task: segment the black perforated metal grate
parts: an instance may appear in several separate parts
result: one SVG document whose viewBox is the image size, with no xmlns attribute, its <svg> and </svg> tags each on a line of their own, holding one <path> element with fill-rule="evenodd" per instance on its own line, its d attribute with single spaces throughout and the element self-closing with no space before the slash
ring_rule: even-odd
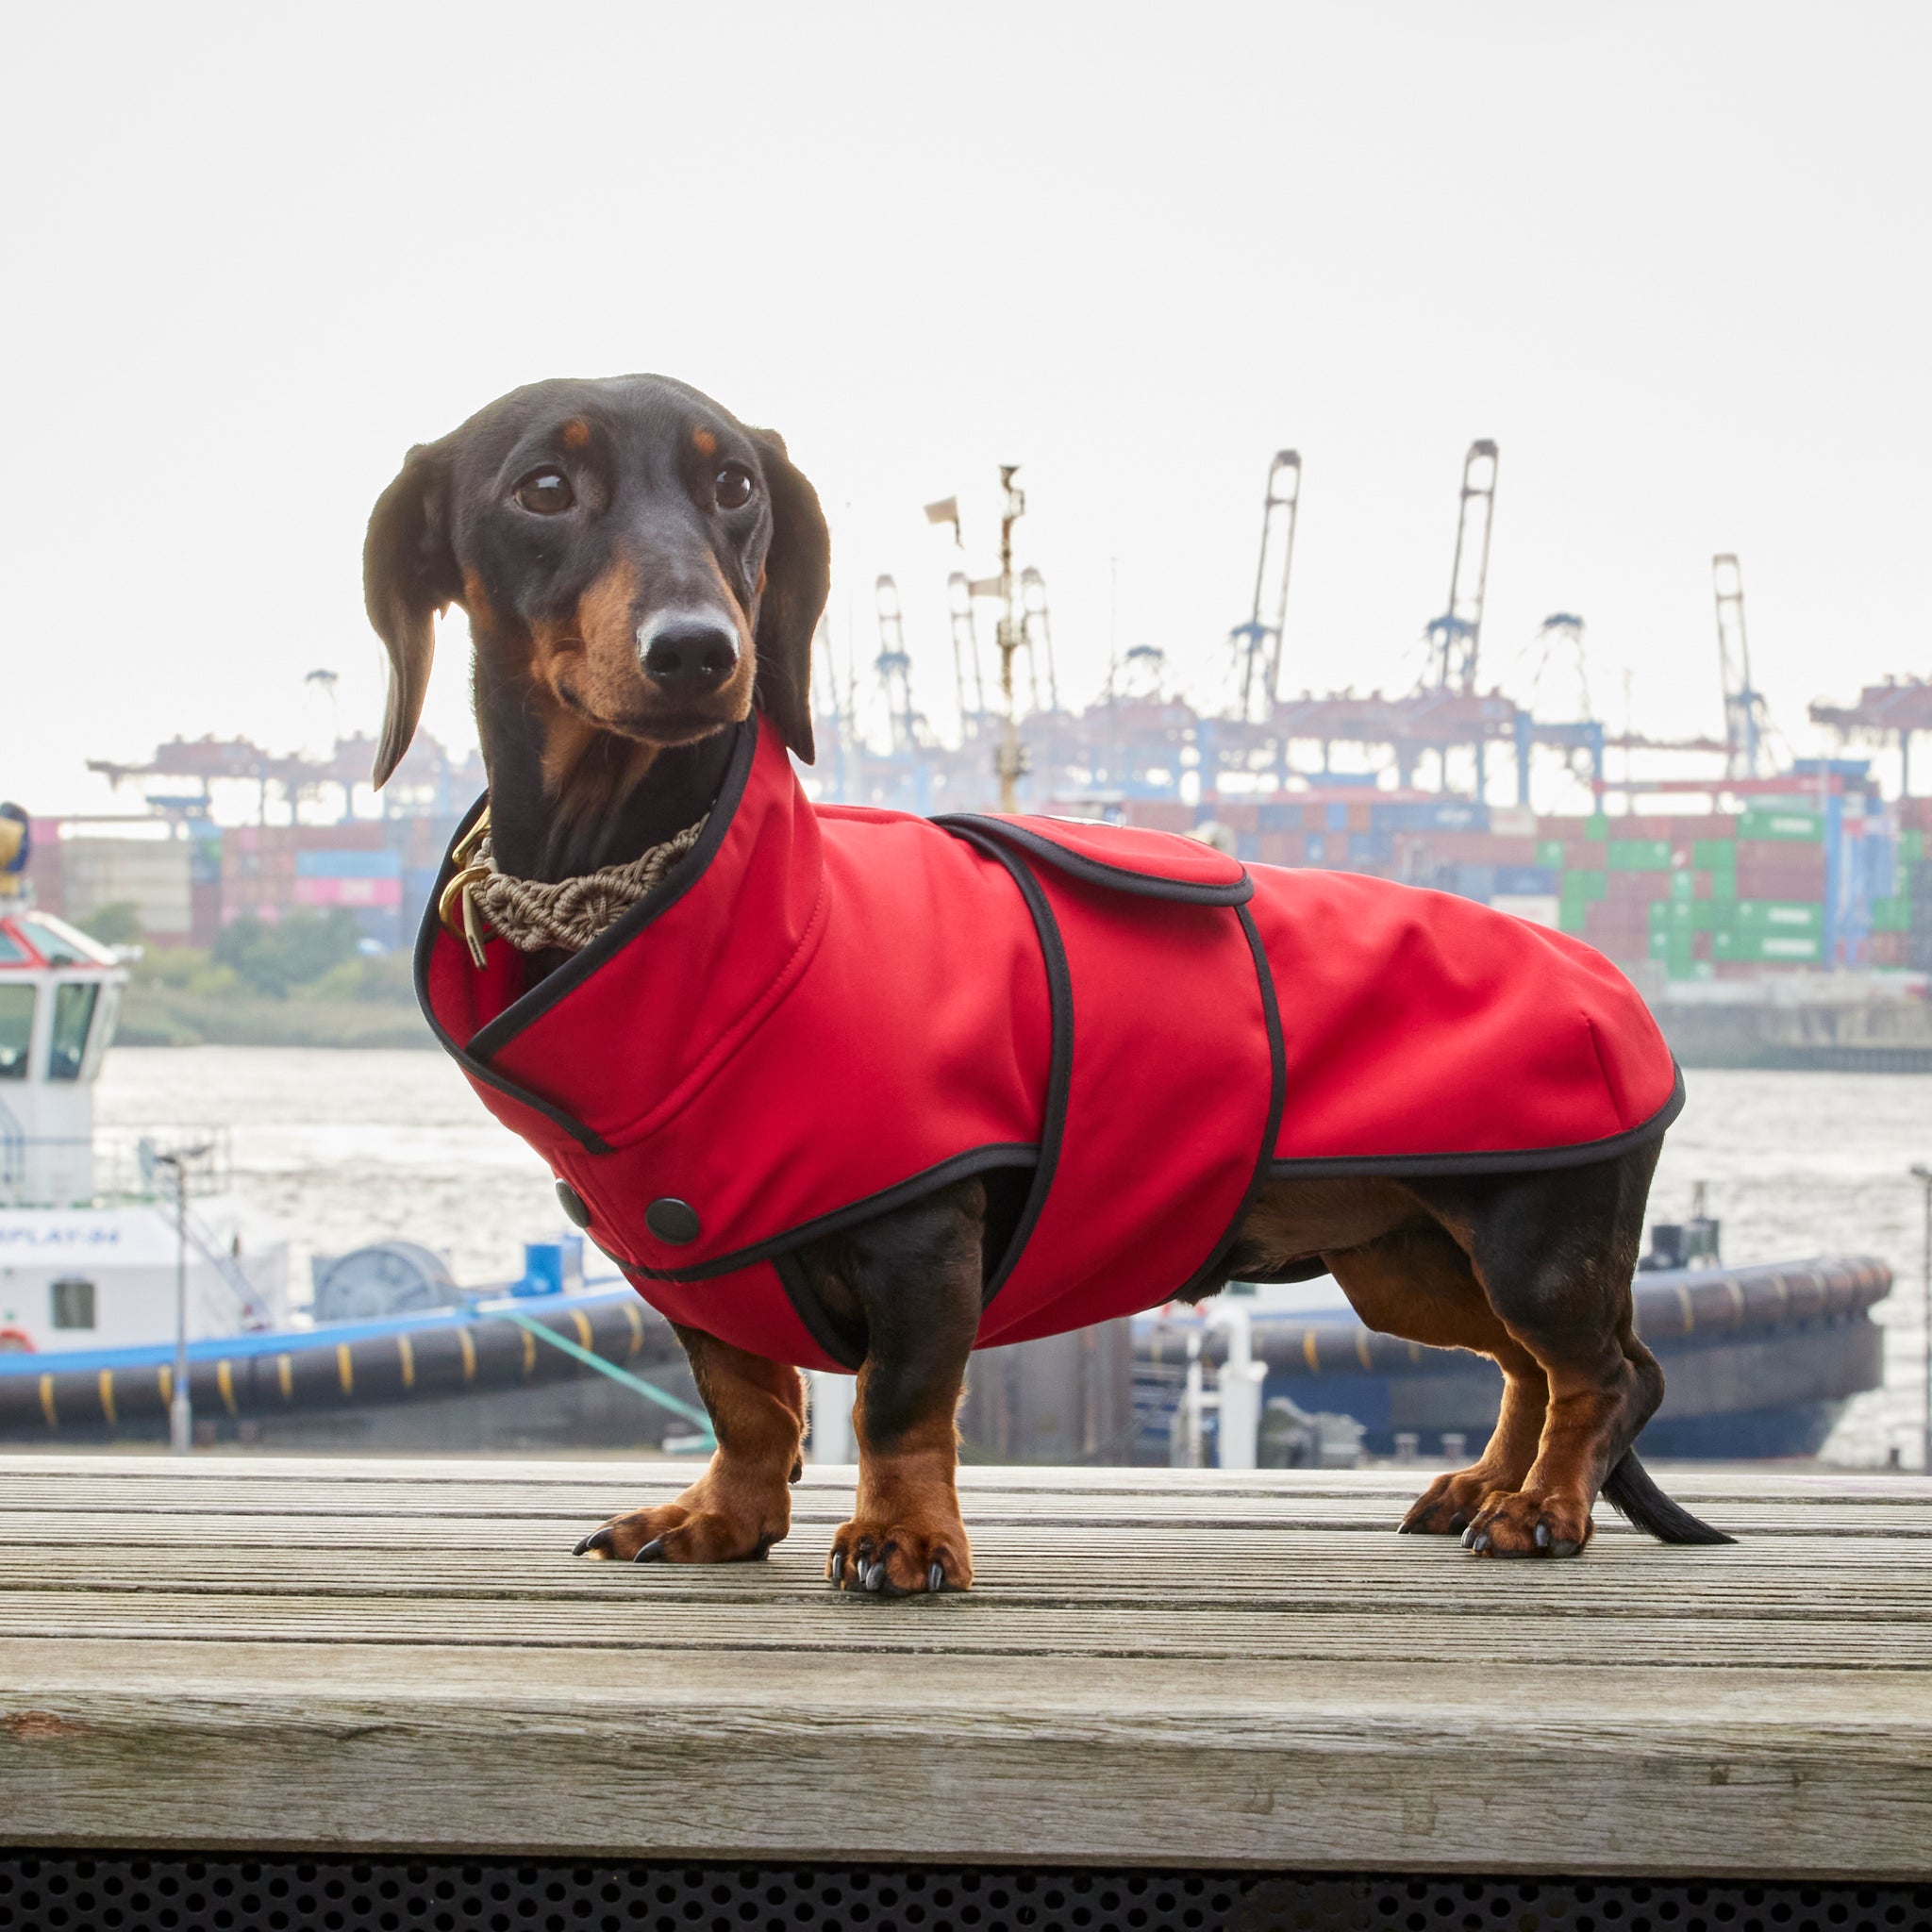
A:
<svg viewBox="0 0 1932 1932">
<path fill-rule="evenodd" d="M 1336 1875 L 858 1867 L 579 1863 L 441 1859 L 174 1858 L 92 1854 L 0 1856 L 0 1925 L 8 1932 L 1932 1932 L 1932 1887 L 1614 1881 L 1433 1880 Z"/>
</svg>

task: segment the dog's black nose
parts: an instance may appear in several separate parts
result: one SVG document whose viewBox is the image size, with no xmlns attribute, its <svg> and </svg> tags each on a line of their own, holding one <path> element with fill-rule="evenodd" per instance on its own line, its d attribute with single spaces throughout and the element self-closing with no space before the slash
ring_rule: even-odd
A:
<svg viewBox="0 0 1932 1932">
<path fill-rule="evenodd" d="M 653 637 L 643 656 L 643 673 L 669 696 L 695 696 L 716 690 L 731 675 L 739 661 L 738 641 L 730 631 L 710 623 L 671 625 Z"/>
</svg>

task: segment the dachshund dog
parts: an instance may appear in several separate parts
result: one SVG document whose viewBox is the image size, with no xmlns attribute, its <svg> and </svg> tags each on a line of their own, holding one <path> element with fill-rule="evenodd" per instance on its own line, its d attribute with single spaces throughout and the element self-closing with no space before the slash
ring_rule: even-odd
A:
<svg viewBox="0 0 1932 1932">
<path fill-rule="evenodd" d="M 430 671 L 435 616 L 454 604 L 468 617 L 494 868 L 524 881 L 561 882 L 636 859 L 703 820 L 720 796 L 737 731 L 754 708 L 801 761 L 813 758 L 808 653 L 830 581 L 828 531 L 815 493 L 774 433 L 748 428 L 694 389 L 656 376 L 541 382 L 500 398 L 440 441 L 415 447 L 373 510 L 365 552 L 366 604 L 393 672 L 375 779 L 384 783 L 411 743 Z M 1568 1556 L 1587 1546 L 1599 1491 L 1641 1527 L 1670 1542 L 1727 1541 L 1659 1492 L 1631 1450 L 1664 1392 L 1660 1367 L 1634 1332 L 1631 1284 L 1657 1144 L 1655 1139 L 1602 1160 L 1529 1172 L 1264 1179 L 1211 1278 L 1190 1285 L 1196 1301 L 1232 1280 L 1293 1280 L 1332 1274 L 1365 1324 L 1398 1338 L 1490 1356 L 1506 1380 L 1494 1435 L 1472 1467 L 1435 1479 L 1400 1525 L 1497 1557 Z M 1024 1176 L 998 1169 L 948 1182 L 799 1247 L 794 1269 L 862 1349 L 854 1421 L 860 1463 L 854 1513 L 834 1534 L 825 1572 L 835 1588 L 891 1595 L 970 1587 L 974 1559 L 956 1494 L 957 1413 L 991 1257 L 1005 1251 L 1021 1211 Z M 807 1409 L 800 1373 L 681 1324 L 676 1328 L 718 1440 L 709 1466 L 675 1502 L 618 1515 L 585 1537 L 577 1553 L 619 1560 L 712 1563 L 758 1558 L 787 1533 Z M 571 955 L 558 948 L 524 954 L 518 969 L 532 989 Z"/>
</svg>

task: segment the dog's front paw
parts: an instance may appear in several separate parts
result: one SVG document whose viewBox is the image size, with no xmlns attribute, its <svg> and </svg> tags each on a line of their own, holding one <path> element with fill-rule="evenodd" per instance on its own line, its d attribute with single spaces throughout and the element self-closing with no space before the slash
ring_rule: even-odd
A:
<svg viewBox="0 0 1932 1932">
<path fill-rule="evenodd" d="M 771 1525 L 759 1516 L 674 1504 L 636 1510 L 613 1517 L 578 1541 L 573 1554 L 601 1560 L 712 1564 L 762 1559 L 785 1532 L 784 1524 Z"/>
<path fill-rule="evenodd" d="M 1589 1500 L 1565 1495 L 1525 1491 L 1490 1497 L 1464 1531 L 1462 1542 L 1478 1555 L 1500 1557 L 1569 1557 L 1580 1554 L 1594 1534 Z"/>
<path fill-rule="evenodd" d="M 835 1589 L 893 1596 L 971 1589 L 973 1577 L 972 1552 L 961 1521 L 925 1521 L 908 1514 L 868 1520 L 857 1518 L 841 1525 L 834 1538 L 825 1574 Z"/>
<path fill-rule="evenodd" d="M 1498 1485 L 1494 1475 L 1479 1466 L 1438 1476 L 1406 1514 L 1397 1533 L 1438 1535 L 1459 1535 L 1491 1504 L 1509 1492 Z"/>
</svg>

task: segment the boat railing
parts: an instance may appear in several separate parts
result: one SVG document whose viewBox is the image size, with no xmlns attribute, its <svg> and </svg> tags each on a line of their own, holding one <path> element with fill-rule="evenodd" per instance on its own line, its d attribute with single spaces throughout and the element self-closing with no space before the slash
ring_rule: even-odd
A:
<svg viewBox="0 0 1932 1932">
<path fill-rule="evenodd" d="M 97 1128 L 92 1136 L 65 1137 L 28 1136 L 0 1106 L 0 1208 L 67 1209 L 175 1202 L 177 1191 L 175 1170 L 165 1162 L 171 1154 L 194 1152 L 185 1163 L 188 1197 L 192 1200 L 226 1192 L 232 1185 L 231 1134 L 225 1126 Z M 92 1174 L 92 1188 L 77 1188 L 70 1176 Z"/>
</svg>

